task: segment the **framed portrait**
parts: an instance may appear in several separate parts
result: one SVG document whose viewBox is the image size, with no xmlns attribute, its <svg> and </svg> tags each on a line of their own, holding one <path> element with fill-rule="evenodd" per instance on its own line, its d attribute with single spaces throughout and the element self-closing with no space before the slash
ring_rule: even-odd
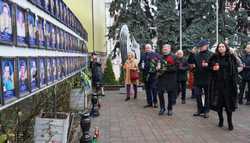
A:
<svg viewBox="0 0 250 143">
<path fill-rule="evenodd" d="M 63 18 L 64 16 L 63 20 L 64 24 L 68 25 L 67 24 L 67 8 L 66 4 L 64 4 L 63 11 Z"/>
<path fill-rule="evenodd" d="M 65 46 L 64 42 L 65 44 L 64 37 L 64 32 L 61 28 L 60 33 L 60 43 L 61 47 L 60 45 L 61 49 L 61 50 L 65 50 Z"/>
<path fill-rule="evenodd" d="M 0 0 L 0 43 L 5 44 L 12 44 L 13 42 L 13 21 L 12 16 L 13 12 L 12 3 L 7 2 L 4 0 Z"/>
<path fill-rule="evenodd" d="M 19 46 L 25 46 L 27 45 L 26 40 L 26 25 L 25 20 L 26 18 L 25 14 L 25 10 L 22 8 L 18 6 L 16 6 L 16 17 L 15 15 L 16 19 L 16 44 Z"/>
<path fill-rule="evenodd" d="M 45 65 L 45 60 L 42 56 L 40 59 L 39 57 L 39 85 L 40 87 L 44 87 L 46 84 L 46 65 L 45 67 L 46 63 Z"/>
<path fill-rule="evenodd" d="M 50 8 L 49 6 L 50 9 L 49 10 L 51 15 L 54 16 L 55 14 L 55 5 L 54 0 L 50 0 Z"/>
<path fill-rule="evenodd" d="M 58 62 L 56 64 L 57 68 L 56 66 L 57 72 L 57 78 L 59 81 L 62 77 L 62 69 L 61 60 L 60 59 L 62 58 L 56 58 L 56 62 Z"/>
<path fill-rule="evenodd" d="M 38 80 L 39 78 L 38 73 L 38 69 L 37 58 L 30 58 L 29 61 L 29 65 L 30 73 L 29 71 L 30 77 L 30 83 L 31 91 L 32 91 L 36 90 L 39 86 L 38 85 Z"/>
<path fill-rule="evenodd" d="M 60 40 L 60 28 L 57 27 L 56 30 L 56 49 L 61 50 L 60 43 L 61 45 Z"/>
<path fill-rule="evenodd" d="M 63 58 L 64 66 L 64 71 L 66 77 L 68 74 L 68 64 L 67 59 L 69 58 L 65 57 Z"/>
<path fill-rule="evenodd" d="M 64 57 L 60 57 L 59 60 L 60 64 L 58 65 L 61 65 L 61 78 L 66 76 L 65 64 L 64 60 L 66 59 Z"/>
<path fill-rule="evenodd" d="M 3 58 L 1 61 L 1 69 L 2 73 L 1 76 L 2 82 L 3 98 L 4 102 L 9 102 L 16 98 L 16 87 L 15 68 L 15 63 L 14 59 L 8 58 Z"/>
<path fill-rule="evenodd" d="M 51 23 L 51 28 L 50 41 L 50 46 L 52 49 L 56 49 L 56 27 L 52 24 Z"/>
<path fill-rule="evenodd" d="M 44 0 L 44 8 L 43 9 L 47 12 L 51 11 L 50 10 L 50 0 Z"/>
<path fill-rule="evenodd" d="M 59 4 L 59 0 L 54 0 L 55 8 L 55 15 L 57 19 L 60 19 L 60 11 Z"/>
<path fill-rule="evenodd" d="M 69 37 L 67 32 L 65 32 L 64 35 L 65 47 L 65 51 L 68 51 L 68 47 L 69 39 L 68 41 Z"/>
<path fill-rule="evenodd" d="M 27 15 L 26 13 L 27 17 L 27 25 L 28 35 L 27 40 L 29 47 L 37 47 L 36 38 L 36 28 L 35 21 L 36 17 L 34 13 L 33 13 L 29 10 L 27 10 Z"/>
<path fill-rule="evenodd" d="M 18 86 L 19 96 L 23 96 L 28 94 L 29 93 L 29 89 L 28 74 L 28 68 L 27 59 L 25 58 L 19 58 L 18 61 Z"/>
<path fill-rule="evenodd" d="M 51 23 L 47 21 L 45 21 L 45 30 L 44 34 L 45 40 L 45 45 L 47 48 L 48 49 L 52 49 L 51 42 Z"/>
<path fill-rule="evenodd" d="M 46 69 L 47 78 L 47 82 L 48 84 L 52 82 L 52 68 L 51 59 L 49 58 L 46 59 L 46 63 L 47 71 Z"/>
<path fill-rule="evenodd" d="M 37 42 L 40 48 L 45 48 L 45 44 L 44 31 L 44 19 L 40 17 L 38 17 L 37 20 L 37 29 L 36 27 L 37 31 L 37 36 L 38 34 Z"/>
<path fill-rule="evenodd" d="M 36 0 L 35 6 L 36 4 L 39 8 L 43 8 L 44 2 L 44 0 Z"/>
<path fill-rule="evenodd" d="M 52 64 L 52 79 L 53 81 L 57 80 L 57 63 L 56 58 L 51 58 Z"/>
</svg>

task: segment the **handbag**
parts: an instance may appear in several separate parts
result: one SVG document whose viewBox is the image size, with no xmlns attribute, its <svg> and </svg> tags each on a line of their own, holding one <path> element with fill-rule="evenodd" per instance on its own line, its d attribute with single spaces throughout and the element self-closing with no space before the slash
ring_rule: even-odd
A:
<svg viewBox="0 0 250 143">
<path fill-rule="evenodd" d="M 131 69 L 130 72 L 130 79 L 131 81 L 135 81 L 139 79 L 139 71 L 137 70 Z"/>
</svg>

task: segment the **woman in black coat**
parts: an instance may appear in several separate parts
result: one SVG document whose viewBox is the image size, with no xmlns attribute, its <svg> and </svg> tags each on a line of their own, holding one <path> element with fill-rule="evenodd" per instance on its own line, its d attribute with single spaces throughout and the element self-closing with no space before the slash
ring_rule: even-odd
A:
<svg viewBox="0 0 250 143">
<path fill-rule="evenodd" d="M 209 68 L 211 69 L 211 73 L 209 85 L 209 87 L 210 109 L 214 110 L 218 112 L 219 120 L 219 127 L 223 127 L 223 108 L 227 109 L 226 110 L 228 123 L 228 128 L 229 130 L 233 130 L 232 116 L 232 112 L 235 111 L 236 107 L 237 95 L 237 79 L 238 75 L 237 68 L 237 62 L 236 57 L 232 54 L 230 53 L 229 48 L 226 44 L 222 43 L 221 43 L 217 46 L 216 51 L 216 53 L 210 58 L 209 63 Z"/>
</svg>

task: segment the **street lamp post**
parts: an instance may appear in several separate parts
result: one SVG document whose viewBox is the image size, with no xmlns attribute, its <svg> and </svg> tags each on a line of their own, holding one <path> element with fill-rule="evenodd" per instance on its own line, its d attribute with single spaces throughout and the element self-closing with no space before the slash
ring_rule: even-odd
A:
<svg viewBox="0 0 250 143">
<path fill-rule="evenodd" d="M 180 0 L 180 50 L 182 50 L 182 0 Z"/>
<path fill-rule="evenodd" d="M 218 44 L 219 38 L 219 0 L 216 0 L 216 44 Z"/>
</svg>

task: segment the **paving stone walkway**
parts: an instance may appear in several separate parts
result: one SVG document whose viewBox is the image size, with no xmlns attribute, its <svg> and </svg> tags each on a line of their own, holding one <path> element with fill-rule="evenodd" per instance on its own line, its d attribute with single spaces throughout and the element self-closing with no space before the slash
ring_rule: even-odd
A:
<svg viewBox="0 0 250 143">
<path fill-rule="evenodd" d="M 106 92 L 106 96 L 101 99 L 102 107 L 100 111 L 101 116 L 92 120 L 92 128 L 99 127 L 101 135 L 99 141 L 101 143 L 250 143 L 250 106 L 242 105 L 233 115 L 233 119 L 235 127 L 235 130 L 230 132 L 227 128 L 227 122 L 225 122 L 225 128 L 217 128 L 217 114 L 214 112 L 210 112 L 210 116 L 208 120 L 201 117 L 193 117 L 192 115 L 196 109 L 196 105 L 195 101 L 189 98 L 187 100 L 187 104 L 184 105 L 180 103 L 180 98 L 178 98 L 177 104 L 174 108 L 174 115 L 170 117 L 166 115 L 162 116 L 158 116 L 158 109 L 149 108 L 144 110 L 143 106 L 145 103 L 145 97 L 144 93 L 140 93 L 139 99 L 135 100 L 133 99 L 128 102 L 124 102 L 125 94 L 119 94 L 119 91 Z"/>
</svg>

